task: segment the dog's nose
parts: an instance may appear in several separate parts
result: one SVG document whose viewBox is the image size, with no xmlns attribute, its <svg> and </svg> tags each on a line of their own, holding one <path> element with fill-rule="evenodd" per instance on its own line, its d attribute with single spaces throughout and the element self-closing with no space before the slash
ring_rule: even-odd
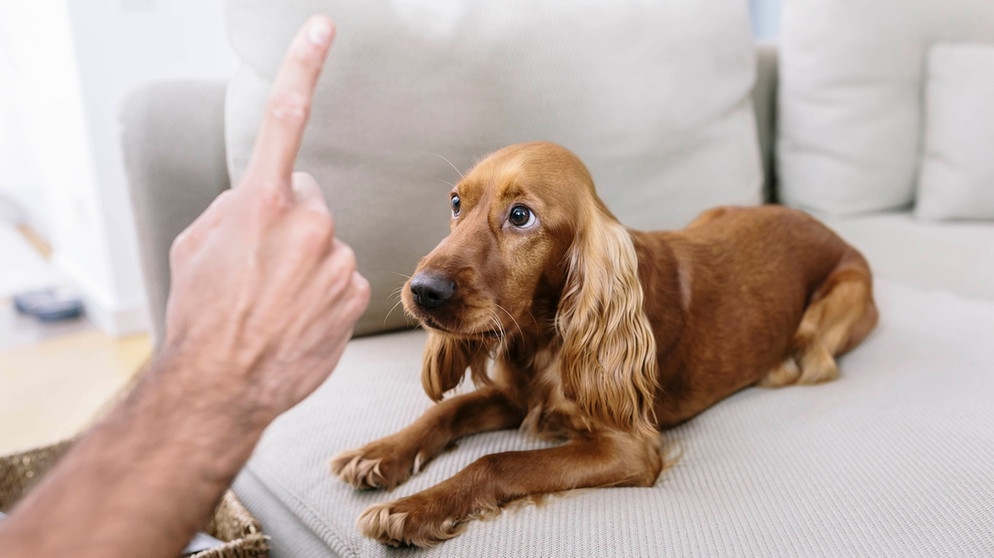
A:
<svg viewBox="0 0 994 558">
<path fill-rule="evenodd" d="M 414 300 L 421 307 L 427 309 L 433 309 L 440 306 L 452 298 L 456 289 L 455 283 L 449 279 L 440 275 L 429 273 L 420 273 L 411 280 L 410 287 Z"/>
</svg>

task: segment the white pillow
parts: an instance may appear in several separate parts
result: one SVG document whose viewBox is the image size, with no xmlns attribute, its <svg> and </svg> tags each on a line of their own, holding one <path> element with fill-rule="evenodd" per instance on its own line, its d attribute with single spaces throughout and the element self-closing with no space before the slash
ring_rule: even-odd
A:
<svg viewBox="0 0 994 558">
<path fill-rule="evenodd" d="M 778 150 L 779 190 L 784 202 L 818 212 L 840 215 L 908 207 L 914 200 L 921 149 L 923 68 L 926 51 L 935 41 L 994 42 L 994 0 L 784 0 L 783 9 L 778 124 Z"/>
<path fill-rule="evenodd" d="M 448 230 L 448 186 L 460 177 L 442 157 L 463 171 L 489 151 L 520 141 L 545 140 L 561 143 L 583 158 L 609 207 L 628 225 L 641 228 L 682 227 L 699 211 L 715 204 L 761 202 L 762 175 L 750 92 L 755 78 L 755 56 L 746 3 L 715 0 L 648 2 L 641 0 L 474 0 L 303 0 L 292 2 L 228 1 L 230 39 L 243 64 L 229 84 L 226 108 L 226 134 L 230 171 L 235 183 L 244 170 L 271 82 L 290 37 L 309 13 L 324 12 L 336 19 L 339 33 L 322 78 L 297 168 L 313 173 L 322 186 L 337 220 L 338 232 L 356 251 L 360 269 L 374 290 L 369 310 L 357 326 L 357 332 L 368 333 L 406 325 L 402 310 L 394 308 L 403 279 Z"/>
<path fill-rule="evenodd" d="M 924 140 L 924 153 L 915 212 L 917 217 L 928 220 L 959 219 L 994 219 L 994 44 L 938 44 L 930 51 L 928 59 Z"/>
</svg>

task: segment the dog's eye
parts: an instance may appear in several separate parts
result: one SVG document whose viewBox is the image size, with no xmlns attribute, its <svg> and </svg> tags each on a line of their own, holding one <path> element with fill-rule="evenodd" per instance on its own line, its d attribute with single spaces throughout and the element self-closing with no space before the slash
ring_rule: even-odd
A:
<svg viewBox="0 0 994 558">
<path fill-rule="evenodd" d="M 461 204 L 459 196 L 453 195 L 451 199 L 451 208 L 453 217 L 458 216 L 460 212 L 460 208 Z"/>
<path fill-rule="evenodd" d="M 536 219 L 531 210 L 524 206 L 520 205 L 516 205 L 510 211 L 508 219 L 513 226 L 520 228 L 527 228 L 533 225 Z"/>
</svg>

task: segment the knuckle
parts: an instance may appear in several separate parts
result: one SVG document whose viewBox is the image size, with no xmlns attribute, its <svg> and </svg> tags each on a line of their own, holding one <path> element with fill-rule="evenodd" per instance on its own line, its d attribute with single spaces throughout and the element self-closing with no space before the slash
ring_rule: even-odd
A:
<svg viewBox="0 0 994 558">
<path fill-rule="evenodd" d="M 294 171 L 291 176 L 292 183 L 295 185 L 301 185 L 301 187 L 317 187 L 317 181 L 309 172 L 303 171 Z"/>
<path fill-rule="evenodd" d="M 356 264 L 356 256 L 355 252 L 352 247 L 348 244 L 342 242 L 339 248 L 341 252 L 342 257 L 348 261 L 350 267 L 354 268 Z"/>
<path fill-rule="evenodd" d="M 334 228 L 332 219 L 330 215 L 319 212 L 306 210 L 300 212 L 300 225 L 301 242 L 308 247 L 324 249 L 334 237 Z"/>
<path fill-rule="evenodd" d="M 289 56 L 293 63 L 303 68 L 313 68 L 320 63 L 318 48 L 311 46 L 311 42 L 304 42 L 303 44 L 299 43 L 292 46 L 289 52 Z"/>
<path fill-rule="evenodd" d="M 206 219 L 217 220 L 229 210 L 232 203 L 232 190 L 229 189 L 222 192 L 212 200 L 207 209 L 203 212 L 198 220 L 202 220 Z"/>
<path fill-rule="evenodd" d="M 171 264 L 175 264 L 184 258 L 189 253 L 189 245 L 191 241 L 191 233 L 189 229 L 186 229 L 177 236 L 172 243 L 169 250 L 169 259 Z"/>
<path fill-rule="evenodd" d="M 339 261 L 339 265 L 346 271 L 349 273 L 353 273 L 356 271 L 357 261 L 354 250 L 348 244 L 341 243 L 336 249 L 336 255 Z"/>
<path fill-rule="evenodd" d="M 371 298 L 371 287 L 367 279 L 360 274 L 356 273 L 354 281 L 355 298 L 359 307 L 357 312 L 361 313 L 367 306 Z"/>
<path fill-rule="evenodd" d="M 234 194 L 234 190 L 228 188 L 219 193 L 216 197 L 213 203 L 224 205 L 230 203 Z"/>
<path fill-rule="evenodd" d="M 177 266 L 181 259 L 181 249 L 178 245 L 178 241 L 174 241 L 169 250 L 168 255 L 168 259 L 171 269 L 175 270 Z"/>
<path fill-rule="evenodd" d="M 350 276 L 347 287 L 343 290 L 341 299 L 341 312 L 344 317 L 351 322 L 358 320 L 367 308 L 369 304 L 371 296 L 371 289 L 369 283 L 362 275 L 357 272 L 353 272 Z"/>
<path fill-rule="evenodd" d="M 252 192 L 253 196 L 250 203 L 254 206 L 254 211 L 263 216 L 274 216 L 279 215 L 286 209 L 289 204 L 286 194 L 275 184 L 266 184 L 267 187 Z"/>
<path fill-rule="evenodd" d="M 332 252 L 326 262 L 326 268 L 329 275 L 330 283 L 329 293 L 333 293 L 335 299 L 345 298 L 350 300 L 356 292 L 361 291 L 362 286 L 357 283 L 356 277 L 359 276 L 355 255 L 350 247 L 336 239 Z"/>
<path fill-rule="evenodd" d="M 274 93 L 270 100 L 269 107 L 269 112 L 272 117 L 279 121 L 291 123 L 301 123 L 307 120 L 310 112 L 311 104 L 308 98 L 295 92 L 288 91 Z"/>
<path fill-rule="evenodd" d="M 292 176 L 290 181 L 291 187 L 297 197 L 298 202 L 315 196 L 320 194 L 320 188 L 316 180 L 308 174 L 299 172 L 295 172 Z"/>
<path fill-rule="evenodd" d="M 315 227 L 319 228 L 322 233 L 328 236 L 333 236 L 334 228 L 334 221 L 330 213 L 317 211 L 308 211 L 312 216 L 313 222 Z"/>
</svg>

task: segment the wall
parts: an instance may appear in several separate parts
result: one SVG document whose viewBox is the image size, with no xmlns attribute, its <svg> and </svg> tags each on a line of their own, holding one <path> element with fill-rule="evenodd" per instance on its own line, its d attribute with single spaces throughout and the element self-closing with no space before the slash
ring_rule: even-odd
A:
<svg viewBox="0 0 994 558">
<path fill-rule="evenodd" d="M 227 78 L 234 70 L 236 58 L 227 43 L 222 0 L 6 0 L 0 4 L 1 37 L 7 45 L 18 82 L 16 106 L 25 140 L 40 170 L 38 187 L 44 192 L 47 228 L 54 251 L 53 261 L 83 293 L 91 319 L 111 334 L 124 334 L 146 329 L 146 315 L 133 220 L 128 195 L 119 138 L 118 107 L 128 92 L 141 83 L 158 80 Z"/>
<path fill-rule="evenodd" d="M 749 0 L 749 5 L 754 37 L 762 39 L 774 39 L 779 35 L 780 21 L 780 12 L 781 0 Z"/>
<path fill-rule="evenodd" d="M 46 185 L 66 181 L 58 174 L 79 172 L 80 158 L 70 156 L 85 153 L 81 107 L 77 97 L 73 95 L 75 68 L 71 55 L 71 35 L 65 11 L 56 2 L 34 1 L 0 2 L 0 192 L 6 201 L 7 215 L 11 220 L 28 223 L 48 237 L 52 234 Z M 60 166 L 42 168 L 38 156 L 45 148 L 68 154 Z"/>
</svg>

